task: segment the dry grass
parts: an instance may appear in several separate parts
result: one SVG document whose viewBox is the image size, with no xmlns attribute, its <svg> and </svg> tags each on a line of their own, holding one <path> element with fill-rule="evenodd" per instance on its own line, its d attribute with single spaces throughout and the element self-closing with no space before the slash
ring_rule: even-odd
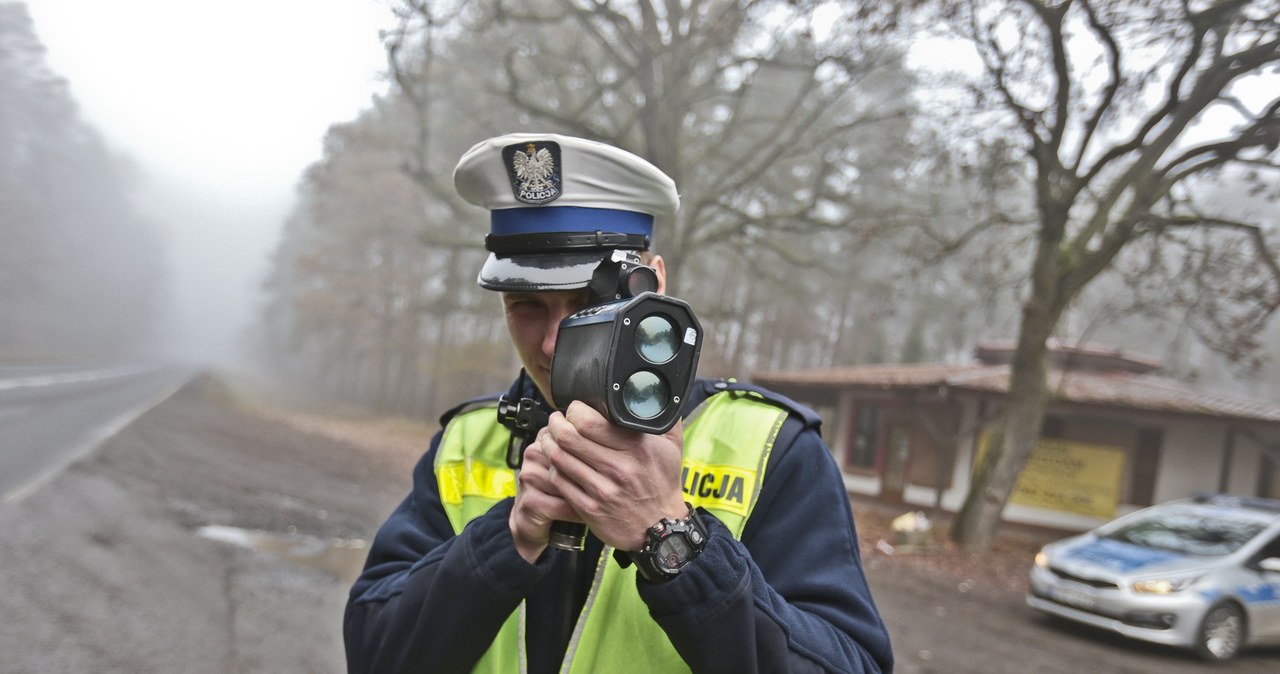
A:
<svg viewBox="0 0 1280 674">
<path fill-rule="evenodd" d="M 316 435 L 348 444 L 362 452 L 371 463 L 406 481 L 410 478 L 413 467 L 428 447 L 436 426 L 402 418 L 381 416 L 353 407 L 339 405 L 252 373 L 236 371 L 222 373 L 215 379 L 225 399 L 243 412 L 270 421 L 281 423 L 299 432 Z"/>
<path fill-rule="evenodd" d="M 990 551 L 982 553 L 966 553 L 949 539 L 949 521 L 933 522 L 924 545 L 895 545 L 895 533 L 891 528 L 892 519 L 911 509 L 905 506 L 893 509 L 883 504 L 858 501 L 854 506 L 863 558 L 881 564 L 900 564 L 919 570 L 951 577 L 959 584 L 973 584 L 1019 594 L 1027 591 L 1027 573 L 1035 554 L 1044 543 L 1056 536 L 1030 533 L 1003 527 Z"/>
<path fill-rule="evenodd" d="M 435 429 L 403 419 L 327 415 L 286 411 L 271 409 L 258 409 L 253 412 L 260 416 L 281 422 L 300 432 L 318 435 L 350 444 L 368 454 L 371 460 L 383 464 L 407 478 L 418 460 L 427 449 Z"/>
</svg>

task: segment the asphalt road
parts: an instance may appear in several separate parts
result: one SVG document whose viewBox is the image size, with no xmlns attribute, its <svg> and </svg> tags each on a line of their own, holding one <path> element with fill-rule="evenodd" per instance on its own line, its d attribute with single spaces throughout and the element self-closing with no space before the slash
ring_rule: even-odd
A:
<svg viewBox="0 0 1280 674">
<path fill-rule="evenodd" d="M 1006 674 L 1191 674 L 1207 672 L 1241 674 L 1280 673 L 1280 647 L 1261 647 L 1245 651 L 1232 661 L 1212 665 L 1198 660 L 1188 651 L 1135 641 L 1099 630 L 1043 617 L 1026 605 L 1023 596 L 966 579 L 926 573 L 882 558 L 868 563 L 867 574 L 894 646 L 897 674 L 1001 673 Z"/>
<path fill-rule="evenodd" d="M 11 502 L 27 497 L 72 462 L 81 457 L 144 412 L 174 392 L 191 374 L 176 368 L 151 365 L 115 365 L 111 366 L 29 366 L 0 368 L 0 500 Z"/>
</svg>

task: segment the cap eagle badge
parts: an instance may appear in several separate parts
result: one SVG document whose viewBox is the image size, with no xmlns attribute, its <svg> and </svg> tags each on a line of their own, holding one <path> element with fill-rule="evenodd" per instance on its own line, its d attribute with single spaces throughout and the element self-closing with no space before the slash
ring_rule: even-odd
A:
<svg viewBox="0 0 1280 674">
<path fill-rule="evenodd" d="M 516 199 L 521 202 L 535 205 L 548 203 L 561 195 L 561 179 L 559 161 L 559 146 L 555 143 L 543 143 L 541 147 L 531 142 L 526 144 L 509 146 L 505 150 L 509 174 Z"/>
</svg>

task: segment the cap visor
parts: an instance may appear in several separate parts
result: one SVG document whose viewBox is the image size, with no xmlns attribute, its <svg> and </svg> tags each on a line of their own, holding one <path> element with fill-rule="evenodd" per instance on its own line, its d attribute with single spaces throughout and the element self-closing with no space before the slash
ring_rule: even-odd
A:
<svg viewBox="0 0 1280 674">
<path fill-rule="evenodd" d="M 608 250 L 595 250 L 578 253 L 531 254 L 499 257 L 491 253 L 479 273 L 478 284 L 485 289 L 508 292 L 562 290 L 570 290 L 588 287 L 595 269 L 610 255 Z"/>
</svg>

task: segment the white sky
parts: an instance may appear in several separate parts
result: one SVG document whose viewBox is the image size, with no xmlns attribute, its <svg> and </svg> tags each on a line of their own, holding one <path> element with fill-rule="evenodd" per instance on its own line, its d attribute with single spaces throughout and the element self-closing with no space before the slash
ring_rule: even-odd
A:
<svg viewBox="0 0 1280 674">
<path fill-rule="evenodd" d="M 383 0 L 26 0 L 38 35 L 48 49 L 47 63 L 67 80 L 86 120 L 99 130 L 115 150 L 132 158 L 144 176 L 138 197 L 143 210 L 162 230 L 170 252 L 171 341 L 179 345 L 173 355 L 217 361 L 228 359 L 258 306 L 259 288 L 303 170 L 321 156 L 322 138 L 331 124 L 350 120 L 386 87 L 380 76 L 385 56 L 377 32 L 394 24 Z"/>
</svg>

